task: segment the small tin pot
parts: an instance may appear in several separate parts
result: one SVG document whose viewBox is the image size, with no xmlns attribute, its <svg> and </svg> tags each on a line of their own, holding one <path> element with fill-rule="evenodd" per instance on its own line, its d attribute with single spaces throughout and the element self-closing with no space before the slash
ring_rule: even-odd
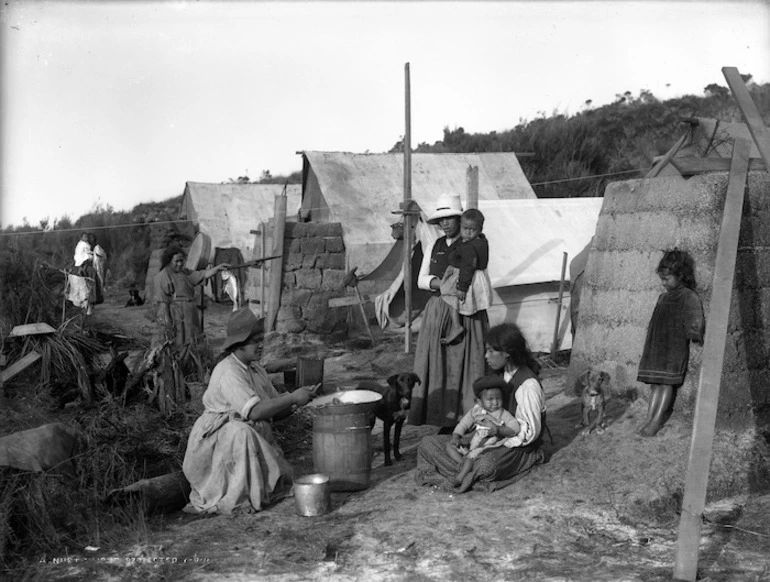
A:
<svg viewBox="0 0 770 582">
<path fill-rule="evenodd" d="M 299 477 L 294 480 L 294 491 L 295 505 L 298 515 L 305 516 L 318 516 L 323 515 L 329 512 L 331 506 L 330 491 L 330 479 L 328 475 L 318 473 Z"/>
</svg>

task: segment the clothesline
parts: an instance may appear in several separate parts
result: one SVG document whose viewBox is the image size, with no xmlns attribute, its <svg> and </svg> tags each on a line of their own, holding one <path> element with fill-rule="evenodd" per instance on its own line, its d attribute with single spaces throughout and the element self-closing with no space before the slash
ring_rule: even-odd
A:
<svg viewBox="0 0 770 582">
<path fill-rule="evenodd" d="M 10 236 L 33 235 L 72 232 L 76 232 L 100 230 L 118 228 L 155 226 L 167 224 L 176 224 L 180 222 L 192 222 L 191 220 L 178 220 L 162 221 L 147 223 L 132 223 L 102 226 L 84 227 L 65 229 L 58 229 L 42 231 L 6 232 L 0 233 L 0 236 Z M 638 169 L 595 175 L 555 180 L 535 183 L 531 183 L 530 186 L 538 186 L 597 178 L 622 175 L 645 171 L 645 169 L 640 168 Z M 305 211 L 312 210 L 321 210 L 321 208 L 304 208 Z"/>
<path fill-rule="evenodd" d="M 0 236 L 9 236 L 49 234 L 58 233 L 92 231 L 119 228 L 134 227 L 141 227 L 154 226 L 168 224 L 177 224 L 181 222 L 193 222 L 186 219 L 139 223 L 131 223 L 101 226 L 93 226 L 63 229 L 55 229 L 42 231 L 6 232 L 0 232 Z"/>
</svg>

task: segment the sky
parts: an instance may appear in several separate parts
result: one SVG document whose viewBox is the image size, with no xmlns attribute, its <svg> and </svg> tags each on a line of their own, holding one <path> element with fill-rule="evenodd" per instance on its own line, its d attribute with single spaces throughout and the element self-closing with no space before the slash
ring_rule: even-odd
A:
<svg viewBox="0 0 770 582">
<path fill-rule="evenodd" d="M 770 82 L 770 2 L 470 2 L 227 2 L 223 1 L 85 2 L 7 0 L 0 12 L 1 87 L 0 92 L 0 225 L 76 218 L 99 205 L 127 211 L 140 202 L 161 201 L 181 194 L 187 181 L 219 183 L 245 175 L 256 181 L 266 169 L 276 176 L 302 170 L 300 151 L 386 152 L 405 134 L 405 64 L 409 63 L 412 146 L 442 140 L 444 127 L 474 133 L 506 130 L 536 116 L 579 112 L 589 98 L 595 107 L 615 100 L 616 94 L 649 90 L 661 100 L 686 94 L 702 95 L 706 84 L 727 85 L 720 68 L 733 65 L 760 83 Z"/>
</svg>

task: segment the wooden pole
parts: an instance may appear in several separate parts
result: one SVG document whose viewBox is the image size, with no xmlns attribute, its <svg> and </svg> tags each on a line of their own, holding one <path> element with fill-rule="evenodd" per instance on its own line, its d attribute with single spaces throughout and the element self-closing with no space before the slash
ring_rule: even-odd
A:
<svg viewBox="0 0 770 582">
<path fill-rule="evenodd" d="M 466 172 L 466 180 L 467 194 L 466 205 L 467 209 L 477 209 L 478 207 L 479 186 L 478 171 L 478 167 L 476 166 L 469 165 Z"/>
<path fill-rule="evenodd" d="M 557 304 L 557 312 L 555 320 L 554 332 L 551 350 L 551 358 L 555 357 L 559 344 L 559 331 L 561 310 L 563 302 L 563 296 L 568 256 L 568 252 L 563 252 L 563 261 L 559 289 Z"/>
<path fill-rule="evenodd" d="M 722 71 L 745 119 L 749 130 L 760 154 L 764 160 L 766 168 L 770 168 L 770 132 L 765 126 L 757 108 L 751 97 L 749 92 L 744 83 L 737 68 L 733 67 L 723 67 Z"/>
<path fill-rule="evenodd" d="M 405 67 L 405 117 L 404 152 L 404 200 L 403 204 L 404 230 L 404 256 L 403 261 L 405 308 L 406 315 L 405 330 L 405 353 L 410 353 L 412 337 L 412 296 L 411 292 L 412 276 L 411 262 L 413 231 L 410 210 L 412 198 L 411 161 L 411 117 L 410 94 L 410 65 L 406 62 Z"/>
<path fill-rule="evenodd" d="M 265 317 L 265 280 L 267 271 L 266 270 L 266 261 L 260 264 L 260 316 Z M 260 225 L 261 237 L 261 256 L 265 256 L 266 250 L 266 232 L 267 224 L 263 221 Z"/>
<path fill-rule="evenodd" d="M 750 141 L 740 138 L 735 142 L 722 222 L 719 236 L 712 294 L 709 309 L 695 411 L 678 537 L 674 579 L 692 582 L 696 580 L 702 516 L 704 507 L 713 442 L 731 299 L 750 148 Z"/>
<path fill-rule="evenodd" d="M 681 137 L 675 144 L 651 169 L 645 177 L 646 178 L 652 178 L 657 177 L 662 170 L 671 160 L 681 148 L 691 131 L 691 129 Z"/>
<path fill-rule="evenodd" d="M 269 285 L 268 313 L 265 327 L 266 331 L 274 331 L 280 304 L 282 281 L 282 266 L 283 260 L 276 260 L 271 262 L 270 268 Z M 287 199 L 286 195 L 280 195 L 275 197 L 275 209 L 274 214 L 275 222 L 273 234 L 273 255 L 283 255 L 283 250 L 287 203 Z"/>
</svg>

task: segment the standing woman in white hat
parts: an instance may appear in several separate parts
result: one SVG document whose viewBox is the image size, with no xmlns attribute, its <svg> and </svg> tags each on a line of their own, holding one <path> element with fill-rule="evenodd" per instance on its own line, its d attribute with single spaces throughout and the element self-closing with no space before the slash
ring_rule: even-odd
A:
<svg viewBox="0 0 770 582">
<path fill-rule="evenodd" d="M 223 349 L 227 355 L 214 368 L 209 384 L 202 398 L 205 410 L 192 427 L 183 464 L 183 471 L 191 486 L 190 502 L 183 510 L 189 513 L 216 513 L 228 515 L 234 512 L 252 513 L 286 496 L 291 489 L 293 472 L 272 434 L 272 419 L 287 417 L 297 407 L 309 403 L 320 385 L 299 388 L 290 393 L 279 394 L 272 385 L 265 370 L 257 364 L 261 357 L 264 334 L 264 320 L 258 318 L 246 307 L 232 313 L 227 324 L 227 336 Z"/>
<path fill-rule="evenodd" d="M 473 382 L 485 374 L 485 349 L 484 339 L 489 327 L 486 309 L 471 315 L 461 315 L 464 332 L 459 340 L 449 345 L 444 345 L 441 341 L 452 322 L 452 307 L 440 297 L 440 284 L 449 265 L 449 255 L 461 243 L 460 230 L 460 218 L 463 212 L 460 197 L 448 195 L 439 198 L 435 212 L 426 221 L 437 226 L 445 233 L 433 245 L 426 247 L 417 282 L 419 287 L 433 293 L 423 312 L 415 356 L 414 371 L 421 379 L 421 384 L 413 391 L 408 423 L 416 425 L 429 424 L 441 427 L 441 433 L 450 433 L 458 421 L 474 404 Z"/>
</svg>

